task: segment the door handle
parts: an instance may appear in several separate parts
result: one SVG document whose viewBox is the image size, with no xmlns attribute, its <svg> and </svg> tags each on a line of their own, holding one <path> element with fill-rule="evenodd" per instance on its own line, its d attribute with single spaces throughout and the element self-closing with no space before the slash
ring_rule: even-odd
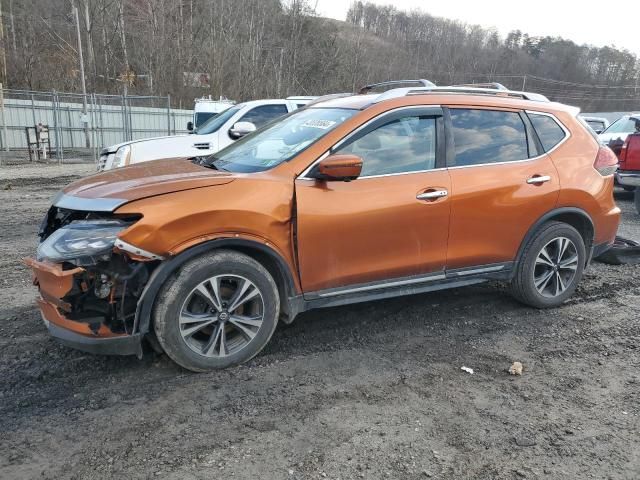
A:
<svg viewBox="0 0 640 480">
<path fill-rule="evenodd" d="M 552 179 L 549 175 L 535 175 L 531 177 L 525 182 L 528 184 L 541 184 L 547 182 L 548 182 Z"/>
<path fill-rule="evenodd" d="M 434 190 L 432 191 L 428 191 L 417 195 L 415 199 L 422 200 L 432 200 L 440 198 L 445 197 L 449 194 L 447 190 Z"/>
</svg>

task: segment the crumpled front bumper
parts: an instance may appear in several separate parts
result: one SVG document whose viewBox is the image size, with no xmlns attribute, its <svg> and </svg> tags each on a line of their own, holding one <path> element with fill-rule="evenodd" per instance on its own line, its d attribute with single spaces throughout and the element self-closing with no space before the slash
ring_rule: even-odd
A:
<svg viewBox="0 0 640 480">
<path fill-rule="evenodd" d="M 133 355 L 142 356 L 141 342 L 142 334 L 134 334 L 130 335 L 113 332 L 103 324 L 97 329 L 92 329 L 90 323 L 75 321 L 65 317 L 64 312 L 70 311 L 71 306 L 62 299 L 73 289 L 74 277 L 83 272 L 82 267 L 64 271 L 60 265 L 28 258 L 23 261 L 33 270 L 33 282 L 39 289 L 41 298 L 36 299 L 43 319 L 51 335 L 63 344 L 90 353 L 114 355 Z"/>
</svg>

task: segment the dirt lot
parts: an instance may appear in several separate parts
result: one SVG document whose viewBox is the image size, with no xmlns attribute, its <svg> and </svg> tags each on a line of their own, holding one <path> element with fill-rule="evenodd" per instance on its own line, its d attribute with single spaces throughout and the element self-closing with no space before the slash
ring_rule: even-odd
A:
<svg viewBox="0 0 640 480">
<path fill-rule="evenodd" d="M 146 478 L 201 479 L 235 478 L 316 479 L 390 478 L 399 479 L 510 479 L 533 478 L 568 479 L 640 479 L 640 267 L 592 264 L 574 298 L 559 310 L 539 311 L 523 307 L 511 299 L 500 285 L 488 285 L 306 313 L 291 326 L 279 328 L 266 350 L 247 365 L 212 374 L 189 374 L 164 357 L 149 353 L 142 359 L 93 356 L 61 347 L 49 338 L 33 302 L 35 293 L 21 258 L 35 251 L 37 227 L 55 190 L 92 167 L 0 168 L 0 456 L 0 479 L 36 478 Z M 617 197 L 624 214 L 620 233 L 640 241 L 640 220 L 627 193 Z M 525 364 L 523 377 L 510 376 L 506 371 L 515 359 Z M 461 371 L 461 365 L 475 369 L 473 375 Z"/>
</svg>

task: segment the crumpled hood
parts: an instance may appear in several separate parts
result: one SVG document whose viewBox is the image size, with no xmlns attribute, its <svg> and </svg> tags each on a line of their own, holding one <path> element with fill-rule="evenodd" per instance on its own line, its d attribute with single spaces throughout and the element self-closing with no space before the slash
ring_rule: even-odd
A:
<svg viewBox="0 0 640 480">
<path fill-rule="evenodd" d="M 234 180 L 233 174 L 210 169 L 193 163 L 188 159 L 179 158 L 154 161 L 108 171 L 90 176 L 72 183 L 65 188 L 54 201 L 54 205 L 63 208 L 93 211 L 112 211 L 125 203 L 153 196 L 197 188 L 227 184 Z"/>
</svg>

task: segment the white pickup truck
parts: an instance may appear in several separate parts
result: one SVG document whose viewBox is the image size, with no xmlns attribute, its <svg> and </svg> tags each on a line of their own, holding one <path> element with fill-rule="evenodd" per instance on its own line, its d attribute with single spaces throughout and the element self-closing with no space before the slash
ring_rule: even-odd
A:
<svg viewBox="0 0 640 480">
<path fill-rule="evenodd" d="M 299 100 L 280 99 L 278 100 L 261 100 L 251 101 L 235 105 L 213 117 L 189 134 L 160 137 L 136 140 L 113 145 L 102 150 L 98 166 L 99 171 L 108 170 L 136 163 L 165 158 L 206 156 L 215 153 L 245 135 L 253 131 L 272 120 L 304 105 Z M 308 103 L 313 97 L 306 97 Z"/>
</svg>

